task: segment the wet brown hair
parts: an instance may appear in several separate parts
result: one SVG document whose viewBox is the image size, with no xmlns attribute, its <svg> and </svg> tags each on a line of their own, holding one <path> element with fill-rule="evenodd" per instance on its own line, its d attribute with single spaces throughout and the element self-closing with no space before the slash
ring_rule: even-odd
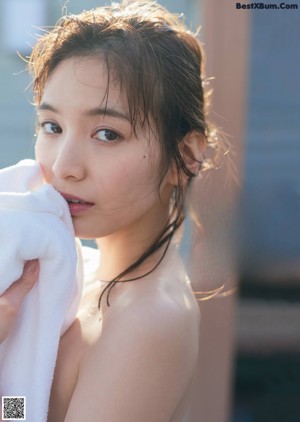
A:
<svg viewBox="0 0 300 422">
<path fill-rule="evenodd" d="M 107 304 L 110 290 L 118 281 L 133 281 L 122 279 L 164 244 L 168 245 L 174 233 L 184 219 L 184 199 L 187 187 L 195 176 L 186 165 L 179 148 L 182 140 L 190 131 L 196 131 L 202 134 L 208 144 L 215 145 L 216 139 L 206 119 L 208 105 L 204 90 L 203 61 L 203 50 L 197 37 L 188 30 L 178 16 L 172 14 L 156 3 L 124 1 L 110 6 L 97 8 L 90 11 L 85 11 L 78 15 L 67 15 L 61 18 L 53 29 L 38 39 L 29 59 L 29 69 L 33 75 L 34 100 L 36 105 L 40 103 L 46 82 L 59 63 L 68 58 L 81 57 L 99 57 L 106 64 L 108 72 L 108 90 L 111 77 L 117 81 L 127 97 L 130 120 L 135 131 L 138 126 L 153 128 L 161 147 L 161 163 L 160 184 L 172 165 L 176 170 L 179 182 L 174 191 L 172 211 L 168 222 L 163 232 L 140 258 L 108 284 Z M 208 162 L 199 162 L 199 167 L 208 166 Z M 184 174 L 189 182 L 184 183 Z"/>
</svg>

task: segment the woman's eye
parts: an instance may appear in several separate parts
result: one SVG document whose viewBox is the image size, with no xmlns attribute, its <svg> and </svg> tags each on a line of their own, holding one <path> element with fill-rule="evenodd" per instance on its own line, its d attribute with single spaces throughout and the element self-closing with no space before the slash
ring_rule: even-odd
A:
<svg viewBox="0 0 300 422">
<path fill-rule="evenodd" d="M 41 127 L 44 133 L 49 134 L 58 134 L 62 133 L 62 130 L 59 125 L 56 124 L 52 122 L 45 122 L 41 124 Z"/>
<path fill-rule="evenodd" d="M 111 142 L 120 139 L 120 135 L 116 132 L 112 130 L 106 129 L 103 129 L 96 131 L 94 135 L 93 136 L 94 138 L 104 142 Z"/>
</svg>

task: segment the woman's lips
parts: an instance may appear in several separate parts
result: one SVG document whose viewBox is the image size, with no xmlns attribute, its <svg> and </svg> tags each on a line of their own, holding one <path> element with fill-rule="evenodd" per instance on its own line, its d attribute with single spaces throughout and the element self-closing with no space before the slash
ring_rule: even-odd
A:
<svg viewBox="0 0 300 422">
<path fill-rule="evenodd" d="M 61 192 L 60 193 L 64 198 L 67 201 L 71 215 L 74 215 L 82 213 L 86 211 L 93 206 L 94 206 L 94 203 L 89 202 L 85 200 L 74 195 Z"/>
</svg>

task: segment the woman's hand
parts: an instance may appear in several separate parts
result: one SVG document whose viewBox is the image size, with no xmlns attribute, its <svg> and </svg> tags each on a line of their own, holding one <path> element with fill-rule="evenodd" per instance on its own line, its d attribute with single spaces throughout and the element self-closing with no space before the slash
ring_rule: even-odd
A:
<svg viewBox="0 0 300 422">
<path fill-rule="evenodd" d="M 24 267 L 23 273 L 20 278 L 9 287 L 0 297 L 0 344 L 4 341 L 9 334 L 14 324 L 19 311 L 21 305 L 26 295 L 31 289 L 37 280 L 39 271 L 39 262 L 36 258 L 35 260 L 27 261 Z"/>
</svg>

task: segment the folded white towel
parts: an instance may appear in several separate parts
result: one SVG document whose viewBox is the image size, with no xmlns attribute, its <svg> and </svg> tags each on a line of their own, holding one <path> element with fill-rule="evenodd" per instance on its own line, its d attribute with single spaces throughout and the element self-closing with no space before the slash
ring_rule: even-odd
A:
<svg viewBox="0 0 300 422">
<path fill-rule="evenodd" d="M 46 422 L 51 387 L 60 337 L 70 326 L 76 315 L 82 291 L 83 276 L 82 271 L 82 261 L 79 242 L 75 244 L 72 222 L 68 207 L 62 196 L 50 185 L 44 184 L 40 168 L 34 160 L 24 160 L 16 165 L 0 171 L 0 295 L 22 274 L 24 261 L 38 258 L 40 262 L 40 272 L 39 279 L 24 300 L 15 327 L 8 337 L 0 346 L 0 396 L 26 396 L 27 420 L 31 422 Z"/>
</svg>

